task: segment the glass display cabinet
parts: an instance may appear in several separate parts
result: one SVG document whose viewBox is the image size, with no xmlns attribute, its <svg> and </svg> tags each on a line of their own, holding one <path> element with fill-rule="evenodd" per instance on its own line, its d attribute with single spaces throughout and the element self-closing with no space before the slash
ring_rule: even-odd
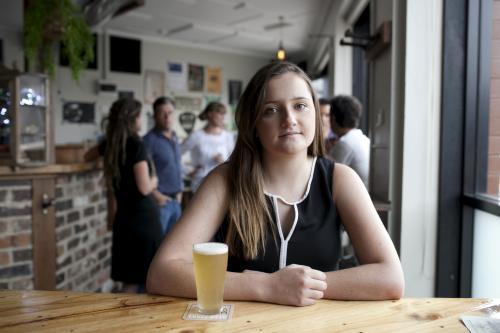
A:
<svg viewBox="0 0 500 333">
<path fill-rule="evenodd" d="M 50 105 L 49 96 L 49 81 L 46 75 L 40 74 L 22 73 L 16 70 L 10 70 L 0 65 L 0 164 L 15 167 L 41 166 L 49 163 L 51 158 L 50 150 L 54 146 L 50 135 L 49 116 Z"/>
</svg>

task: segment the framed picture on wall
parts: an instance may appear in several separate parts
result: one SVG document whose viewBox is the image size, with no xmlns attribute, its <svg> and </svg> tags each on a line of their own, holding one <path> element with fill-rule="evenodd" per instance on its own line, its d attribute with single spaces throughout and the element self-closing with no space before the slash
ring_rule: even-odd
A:
<svg viewBox="0 0 500 333">
<path fill-rule="evenodd" d="M 238 102 L 242 92 L 242 82 L 238 80 L 229 80 L 228 82 L 229 100 L 229 104 L 232 105 L 236 105 Z"/>
<path fill-rule="evenodd" d="M 163 96 L 165 93 L 165 75 L 163 71 L 146 70 L 144 78 L 144 101 L 147 103 L 152 103 L 159 97 Z"/>
<path fill-rule="evenodd" d="M 219 95 L 221 94 L 221 68 L 207 67 L 206 66 L 207 80 L 206 89 L 208 93 Z"/>
<path fill-rule="evenodd" d="M 186 67 L 184 63 L 178 62 L 167 62 L 167 79 L 168 89 L 173 91 L 182 92 L 186 91 L 187 87 L 187 78 Z"/>
<path fill-rule="evenodd" d="M 63 123 L 86 124 L 95 124 L 95 103 L 88 102 L 68 101 L 63 101 L 63 115 L 62 117 Z"/>
<path fill-rule="evenodd" d="M 204 89 L 204 66 L 200 65 L 189 64 L 188 67 L 188 86 L 190 91 L 202 92 Z"/>
</svg>

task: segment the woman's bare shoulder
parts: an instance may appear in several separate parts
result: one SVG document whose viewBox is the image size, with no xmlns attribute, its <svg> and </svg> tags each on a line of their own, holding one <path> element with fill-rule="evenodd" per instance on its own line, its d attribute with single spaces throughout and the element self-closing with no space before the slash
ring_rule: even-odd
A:
<svg viewBox="0 0 500 333">
<path fill-rule="evenodd" d="M 345 181 L 352 181 L 353 178 L 359 178 L 354 170 L 348 166 L 344 164 L 340 163 L 335 163 L 335 167 L 333 173 L 334 181 L 340 182 Z"/>
<path fill-rule="evenodd" d="M 227 163 L 223 163 L 212 170 L 205 178 L 197 191 L 205 194 L 209 194 L 215 192 L 225 195 L 227 191 L 227 181 L 229 173 L 229 169 Z"/>
<path fill-rule="evenodd" d="M 207 176 L 207 178 L 211 179 L 214 181 L 226 183 L 226 181 L 229 175 L 229 167 L 227 163 L 222 163 L 213 169 Z"/>
<path fill-rule="evenodd" d="M 366 189 L 362 181 L 358 175 L 353 169 L 346 165 L 339 163 L 335 163 L 335 167 L 333 173 L 333 196 L 335 200 L 338 199 L 339 195 L 342 195 L 346 193 L 356 193 L 360 191 L 365 193 Z"/>
</svg>

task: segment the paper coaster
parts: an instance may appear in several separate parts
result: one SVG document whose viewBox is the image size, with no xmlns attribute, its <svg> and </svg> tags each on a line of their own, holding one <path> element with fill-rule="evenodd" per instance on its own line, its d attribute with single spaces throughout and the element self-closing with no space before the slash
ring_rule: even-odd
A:
<svg viewBox="0 0 500 333">
<path fill-rule="evenodd" d="M 232 316 L 233 310 L 233 304 L 223 304 L 220 314 L 209 315 L 200 313 L 198 307 L 196 303 L 189 303 L 182 317 L 183 320 L 194 320 L 217 321 L 225 321 L 229 320 Z"/>
</svg>

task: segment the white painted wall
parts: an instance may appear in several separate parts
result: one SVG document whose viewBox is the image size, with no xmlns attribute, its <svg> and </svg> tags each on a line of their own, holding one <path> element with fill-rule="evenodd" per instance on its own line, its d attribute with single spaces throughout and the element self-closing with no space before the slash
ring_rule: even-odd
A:
<svg viewBox="0 0 500 333">
<path fill-rule="evenodd" d="M 256 70 L 268 62 L 268 59 L 259 58 L 214 50 L 196 49 L 178 45 L 166 44 L 159 39 L 154 39 L 133 35 L 127 35 L 117 32 L 108 32 L 108 34 L 139 39 L 142 39 L 142 75 L 119 73 L 109 71 L 108 57 L 103 56 L 103 35 L 99 35 L 98 57 L 98 64 L 99 70 L 88 70 L 84 71 L 78 84 L 71 79 L 70 70 L 62 67 L 58 68 L 54 84 L 55 91 L 54 106 L 55 140 L 56 144 L 69 143 L 78 143 L 84 140 L 94 140 L 100 133 L 100 123 L 103 116 L 107 113 L 112 102 L 117 98 L 117 94 L 96 94 L 96 82 L 100 79 L 117 84 L 119 91 L 133 91 L 135 98 L 144 103 L 143 105 L 144 124 L 146 112 L 151 113 L 151 106 L 143 102 L 144 90 L 144 74 L 146 70 L 166 71 L 167 61 L 190 63 L 215 67 L 220 67 L 222 71 L 222 90 L 221 94 L 222 102 L 227 103 L 228 99 L 228 80 L 241 80 L 244 88 Z M 89 102 L 95 102 L 97 107 L 96 124 L 69 124 L 62 121 L 62 100 Z M 171 96 L 175 94 L 182 96 L 203 96 L 203 93 L 185 93 L 173 92 L 166 87 L 165 94 Z M 173 125 L 181 137 L 185 135 L 178 122 Z M 106 61 L 105 70 L 103 68 L 104 57 Z M 202 125 L 197 119 L 197 128 Z"/>
<path fill-rule="evenodd" d="M 353 56 L 352 47 L 346 46 L 341 46 L 340 43 L 341 38 L 344 37 L 344 33 L 349 27 L 343 20 L 336 20 L 336 31 L 334 43 L 334 52 L 335 56 L 334 63 L 335 63 L 334 70 L 334 91 L 332 96 L 343 94 L 349 95 L 352 94 L 352 62 Z"/>
<path fill-rule="evenodd" d="M 437 224 L 437 207 L 440 112 L 441 70 L 442 0 L 407 0 L 407 23 L 406 52 L 404 138 L 402 187 L 401 236 L 401 258 L 406 281 L 406 297 L 432 297 L 434 292 Z"/>
<path fill-rule="evenodd" d="M 328 96 L 332 97 L 339 94 L 352 94 L 352 47 L 342 46 L 339 44 L 342 37 L 344 37 L 344 33 L 352 24 L 345 21 L 345 17 L 348 17 L 350 12 L 346 13 L 346 8 L 351 8 L 347 1 L 343 0 L 334 0 L 329 8 L 329 13 L 324 24 L 319 33 L 324 36 L 316 41 L 313 45 L 315 51 L 309 53 L 308 66 L 312 69 L 310 74 L 313 75 L 317 74 L 318 68 L 327 63 L 334 68 L 328 73 L 333 77 L 328 77 L 329 81 Z M 330 38 L 327 36 L 331 36 L 332 45 L 330 45 Z M 351 18 L 355 21 L 357 17 Z"/>
<path fill-rule="evenodd" d="M 472 267 L 472 291 L 471 296 L 481 298 L 500 298 L 500 266 L 498 263 L 498 255 L 500 252 L 500 221 L 500 217 L 479 210 L 475 210 L 474 219 L 473 254 Z"/>
</svg>

